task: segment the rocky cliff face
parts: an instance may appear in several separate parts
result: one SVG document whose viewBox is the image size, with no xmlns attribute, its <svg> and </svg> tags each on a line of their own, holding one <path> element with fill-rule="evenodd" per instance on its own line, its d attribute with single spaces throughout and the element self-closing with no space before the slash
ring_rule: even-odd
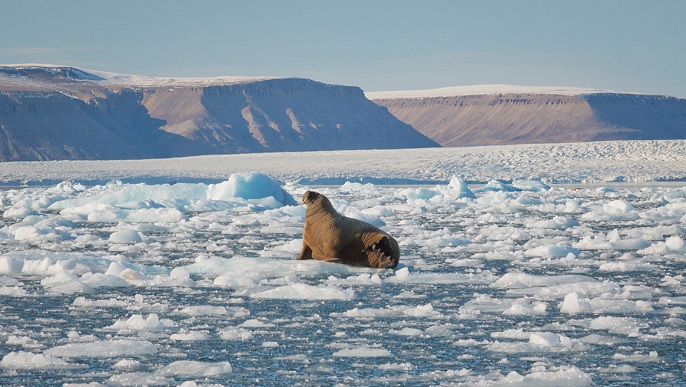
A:
<svg viewBox="0 0 686 387">
<path fill-rule="evenodd" d="M 383 149 L 439 146 L 366 98 L 360 88 L 330 85 L 304 79 L 228 79 L 224 78 L 191 80 L 141 78 L 90 72 L 67 67 L 12 66 L 0 68 L 0 161 L 27 160 L 152 158 L 226 153 L 349 149 Z"/>
<path fill-rule="evenodd" d="M 443 146 L 465 146 L 534 143 L 557 143 L 608 140 L 661 139 L 686 139 L 686 100 L 672 97 L 611 93 L 595 93 L 577 96 L 534 94 L 467 95 L 448 97 L 379 99 L 374 102 L 385 107 L 393 114 Z"/>
</svg>

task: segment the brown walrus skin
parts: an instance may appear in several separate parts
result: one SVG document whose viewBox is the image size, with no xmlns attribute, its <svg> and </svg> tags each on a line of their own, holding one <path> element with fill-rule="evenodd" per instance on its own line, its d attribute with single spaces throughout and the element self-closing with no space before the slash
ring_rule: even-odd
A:
<svg viewBox="0 0 686 387">
<path fill-rule="evenodd" d="M 395 268 L 399 262 L 400 252 L 398 244 L 393 237 L 376 227 L 363 221 L 343 216 L 336 211 L 329 200 L 322 194 L 312 191 L 308 191 L 303 194 L 302 203 L 307 206 L 303 236 L 303 245 L 298 260 L 313 259 L 330 262 L 334 262 L 357 266 L 364 266 L 374 268 Z"/>
</svg>

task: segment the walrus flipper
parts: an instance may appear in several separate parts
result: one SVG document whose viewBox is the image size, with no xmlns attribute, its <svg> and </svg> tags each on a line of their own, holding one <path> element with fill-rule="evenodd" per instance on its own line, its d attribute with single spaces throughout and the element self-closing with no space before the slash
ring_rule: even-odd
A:
<svg viewBox="0 0 686 387">
<path fill-rule="evenodd" d="M 298 260 L 302 260 L 313 259 L 312 254 L 312 249 L 304 243 L 303 244 L 300 255 L 295 259 Z"/>
<path fill-rule="evenodd" d="M 367 253 L 369 260 L 370 267 L 383 268 L 393 267 L 397 265 L 392 258 L 392 249 L 388 239 L 385 235 L 377 242 L 370 246 L 366 248 L 363 252 Z"/>
<path fill-rule="evenodd" d="M 325 262 L 336 263 L 344 263 L 340 258 L 330 257 L 321 257 L 323 258 L 319 258 L 317 259 Z"/>
</svg>

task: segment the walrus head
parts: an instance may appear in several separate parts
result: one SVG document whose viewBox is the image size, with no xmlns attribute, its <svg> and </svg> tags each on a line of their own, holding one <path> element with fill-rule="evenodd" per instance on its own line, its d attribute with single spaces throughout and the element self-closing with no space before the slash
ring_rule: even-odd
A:
<svg viewBox="0 0 686 387">
<path fill-rule="evenodd" d="M 306 191 L 303 195 L 301 202 L 301 204 L 303 204 L 308 205 L 313 203 L 322 195 L 315 191 Z"/>
</svg>

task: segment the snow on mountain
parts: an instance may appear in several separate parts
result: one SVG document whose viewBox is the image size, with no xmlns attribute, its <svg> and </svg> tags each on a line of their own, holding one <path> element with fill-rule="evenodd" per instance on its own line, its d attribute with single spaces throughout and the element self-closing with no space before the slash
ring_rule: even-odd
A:
<svg viewBox="0 0 686 387">
<path fill-rule="evenodd" d="M 586 94 L 607 93 L 617 93 L 614 91 L 601 89 L 577 87 L 532 86 L 526 86 L 502 84 L 485 84 L 481 85 L 457 86 L 422 90 L 407 90 L 385 91 L 366 92 L 365 95 L 370 99 L 375 100 L 380 99 L 413 98 L 456 97 L 454 96 L 480 95 L 511 94 L 537 94 L 573 96 Z"/>
</svg>

